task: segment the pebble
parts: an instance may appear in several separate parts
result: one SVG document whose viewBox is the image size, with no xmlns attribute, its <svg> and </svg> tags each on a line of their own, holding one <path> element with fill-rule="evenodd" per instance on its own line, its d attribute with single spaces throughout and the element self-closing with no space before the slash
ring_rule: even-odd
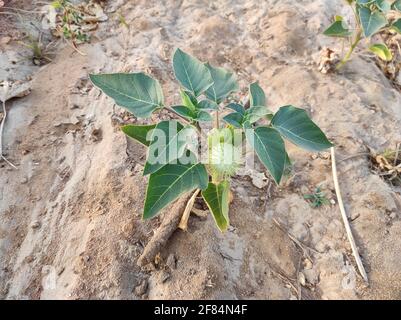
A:
<svg viewBox="0 0 401 320">
<path fill-rule="evenodd" d="M 308 270 L 311 269 L 312 269 L 313 265 L 311 261 L 309 259 L 305 259 L 304 262 L 304 269 Z"/>
<path fill-rule="evenodd" d="M 32 223 L 32 226 L 31 224 L 32 229 L 35 229 L 40 228 L 41 224 L 39 221 L 36 221 Z"/>
<path fill-rule="evenodd" d="M 301 272 L 299 272 L 298 279 L 301 285 L 304 286 L 306 285 L 305 275 Z"/>
</svg>

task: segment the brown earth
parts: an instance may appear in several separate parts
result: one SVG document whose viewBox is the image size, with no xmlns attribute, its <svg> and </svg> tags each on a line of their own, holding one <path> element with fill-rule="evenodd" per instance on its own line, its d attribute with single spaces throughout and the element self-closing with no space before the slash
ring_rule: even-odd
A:
<svg viewBox="0 0 401 320">
<path fill-rule="evenodd" d="M 17 171 L 0 162 L 0 298 L 5 299 L 104 299 L 193 299 L 197 298 L 272 299 L 401 299 L 401 189 L 392 187 L 370 171 L 366 154 L 367 147 L 377 151 L 392 148 L 401 140 L 401 93 L 392 86 L 371 57 L 357 54 L 341 73 L 324 75 L 319 72 L 313 58 L 323 46 L 339 49 L 340 45 L 320 34 L 340 7 L 341 1 L 281 1 L 227 0 L 211 3 L 207 1 L 119 1 L 110 2 L 105 8 L 110 20 L 100 24 L 90 44 L 80 45 L 84 57 L 68 46 L 60 45 L 53 62 L 42 67 L 34 67 L 29 59 L 18 59 L 27 52 L 14 40 L 0 46 L 0 79 L 20 80 L 31 74 L 33 81 L 31 95 L 8 102 L 9 116 L 5 129 L 5 150 L 9 159 L 18 165 Z M 146 180 L 141 173 L 144 149 L 124 136 L 118 129 L 126 114 L 89 83 L 88 72 L 146 71 L 161 82 L 168 105 L 178 101 L 178 85 L 173 76 L 170 59 L 177 46 L 203 60 L 236 71 L 244 97 L 249 82 L 258 80 L 267 93 L 269 107 L 275 111 L 282 105 L 292 104 L 306 109 L 336 145 L 340 184 L 353 231 L 370 280 L 370 287 L 365 286 L 358 275 L 335 198 L 329 153 L 313 155 L 289 144 L 289 153 L 294 163 L 293 174 L 278 188 L 268 181 L 255 183 L 264 171 L 260 165 L 256 171 L 246 172 L 233 178 L 234 200 L 230 207 L 231 227 L 224 235 L 217 230 L 210 215 L 205 220 L 191 215 L 188 232 L 176 231 L 161 254 L 161 262 L 153 267 L 139 268 L 135 263 L 163 217 L 143 222 L 141 216 Z M 302 196 L 312 191 L 319 184 L 334 204 L 313 209 Z M 130 29 L 118 23 L 117 13 L 122 13 Z M 40 8 L 33 0 L 32 8 L 26 3 L 19 4 L 19 9 Z M 5 37 L 4 23 L 0 23 L 1 36 Z"/>
</svg>

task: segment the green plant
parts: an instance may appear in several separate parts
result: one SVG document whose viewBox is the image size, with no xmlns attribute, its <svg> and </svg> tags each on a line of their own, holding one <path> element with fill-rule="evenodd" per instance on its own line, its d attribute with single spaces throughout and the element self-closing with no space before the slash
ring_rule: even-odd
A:
<svg viewBox="0 0 401 320">
<path fill-rule="evenodd" d="M 90 38 L 88 34 L 83 31 L 80 27 L 83 21 L 83 12 L 82 12 L 68 0 L 56 0 L 51 3 L 52 7 L 59 11 L 60 15 L 60 20 L 57 25 L 57 30 L 59 34 L 63 36 L 65 40 L 70 40 L 75 49 L 77 49 L 77 44 L 80 43 L 89 42 Z"/>
<path fill-rule="evenodd" d="M 30 35 L 28 35 L 26 40 L 22 41 L 20 41 L 20 43 L 31 51 L 31 53 L 29 57 L 35 65 L 41 65 L 52 61 L 50 57 L 54 54 L 51 48 L 51 43 L 47 45 L 45 45 L 42 41 L 42 34 L 40 33 L 38 37 L 35 38 L 34 36 Z"/>
<path fill-rule="evenodd" d="M 322 192 L 320 187 L 316 187 L 313 193 L 309 194 L 305 194 L 303 197 L 310 202 L 311 207 L 316 208 L 318 208 L 324 205 L 328 205 L 330 202 L 328 198 L 326 196 L 324 192 Z"/>
<path fill-rule="evenodd" d="M 390 11 L 401 12 L 401 0 L 392 1 L 382 0 L 345 0 L 351 6 L 354 16 L 355 30 L 348 28 L 342 16 L 335 16 L 334 21 L 324 32 L 326 36 L 342 38 L 349 40 L 350 46 L 348 51 L 335 68 L 340 69 L 350 59 L 352 54 L 359 43 L 364 38 L 370 39 L 373 35 L 386 29 L 396 32 L 401 33 L 401 18 L 394 21 L 390 22 L 387 15 Z M 385 61 L 391 61 L 393 57 L 391 52 L 385 44 L 381 43 L 377 43 L 370 46 L 369 50 L 375 54 L 381 59 Z"/>
<path fill-rule="evenodd" d="M 144 218 L 151 218 L 158 214 L 160 210 L 183 194 L 201 188 L 203 198 L 208 206 L 220 231 L 226 230 L 229 224 L 228 211 L 229 207 L 230 179 L 243 163 L 243 141 L 247 141 L 278 185 L 281 181 L 283 174 L 289 163 L 283 137 L 308 150 L 319 151 L 332 146 L 318 126 L 310 119 L 304 110 L 291 106 L 281 107 L 275 115 L 267 109 L 265 93 L 257 83 L 253 83 L 249 86 L 249 108 L 245 108 L 248 103 L 225 103 L 230 94 L 239 89 L 234 73 L 206 64 L 177 48 L 173 57 L 173 67 L 175 75 L 181 86 L 180 93 L 182 104 L 165 108 L 162 89 L 158 81 L 142 73 L 123 73 L 90 75 L 91 82 L 114 100 L 116 104 L 125 108 L 139 118 L 149 118 L 153 112 L 164 108 L 179 116 L 181 120 L 162 121 L 158 123 L 146 125 L 127 125 L 122 127 L 123 132 L 148 147 L 147 156 L 144 172 L 149 178 L 143 213 Z M 202 122 L 214 122 L 214 127 L 206 135 L 207 147 L 202 149 L 199 140 L 203 133 L 200 126 Z M 228 112 L 222 119 L 227 124 L 222 127 L 220 121 L 220 112 Z M 207 150 L 199 157 L 198 149 Z"/>
</svg>

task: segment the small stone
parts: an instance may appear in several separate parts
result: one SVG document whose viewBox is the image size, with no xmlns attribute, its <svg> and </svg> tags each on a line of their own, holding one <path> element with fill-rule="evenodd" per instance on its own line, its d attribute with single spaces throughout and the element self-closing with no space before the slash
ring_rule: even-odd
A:
<svg viewBox="0 0 401 320">
<path fill-rule="evenodd" d="M 333 205 L 337 204 L 335 203 L 337 202 L 333 199 L 330 199 L 330 203 Z"/>
<path fill-rule="evenodd" d="M 309 259 L 305 259 L 304 262 L 304 269 L 307 270 L 312 269 L 313 265 L 311 261 Z"/>
<path fill-rule="evenodd" d="M 312 160 L 316 160 L 317 159 L 317 155 L 316 154 L 312 154 L 311 157 Z"/>
<path fill-rule="evenodd" d="M 28 182 L 28 178 L 27 177 L 24 177 L 23 179 L 22 177 L 21 184 L 26 184 Z"/>
<path fill-rule="evenodd" d="M 147 280 L 143 280 L 141 284 L 136 287 L 135 287 L 134 291 L 135 295 L 140 296 L 144 295 L 147 291 L 148 287 L 148 283 Z"/>
<path fill-rule="evenodd" d="M 39 221 L 36 221 L 32 223 L 31 228 L 34 229 L 40 228 L 41 224 Z"/>
<path fill-rule="evenodd" d="M 306 281 L 305 276 L 302 272 L 299 272 L 298 278 L 299 282 L 302 286 L 305 286 L 306 285 Z"/>
</svg>

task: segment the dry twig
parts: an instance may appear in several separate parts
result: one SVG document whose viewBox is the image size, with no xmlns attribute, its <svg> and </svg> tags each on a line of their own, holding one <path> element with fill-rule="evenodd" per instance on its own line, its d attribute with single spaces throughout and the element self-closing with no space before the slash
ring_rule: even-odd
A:
<svg viewBox="0 0 401 320">
<path fill-rule="evenodd" d="M 350 226 L 346 213 L 343 202 L 340 190 L 337 173 L 335 155 L 334 147 L 331 147 L 331 152 L 332 168 L 333 178 L 335 189 L 340 210 L 345 227 L 348 239 L 351 245 L 352 251 L 355 258 L 358 269 L 362 277 L 367 284 L 369 284 L 369 280 L 358 251 Z"/>
</svg>

